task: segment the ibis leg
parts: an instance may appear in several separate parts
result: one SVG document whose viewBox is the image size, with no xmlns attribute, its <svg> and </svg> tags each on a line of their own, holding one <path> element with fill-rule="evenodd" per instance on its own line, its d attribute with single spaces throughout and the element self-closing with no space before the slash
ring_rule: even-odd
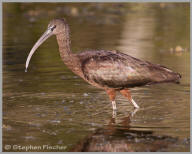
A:
<svg viewBox="0 0 192 154">
<path fill-rule="evenodd" d="M 129 101 L 133 104 L 135 108 L 139 108 L 139 107 L 135 101 L 133 99 L 129 90 L 127 89 L 122 89 L 124 90 L 120 90 L 120 92 L 124 97 L 128 98 Z"/>
<path fill-rule="evenodd" d="M 109 97 L 112 102 L 112 106 L 113 110 L 116 110 L 117 109 L 115 100 L 116 94 L 115 90 L 113 89 L 107 89 L 106 91 Z"/>
</svg>

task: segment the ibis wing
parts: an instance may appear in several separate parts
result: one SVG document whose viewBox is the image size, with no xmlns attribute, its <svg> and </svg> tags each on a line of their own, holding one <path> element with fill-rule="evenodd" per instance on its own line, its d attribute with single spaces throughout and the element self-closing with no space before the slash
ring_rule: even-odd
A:
<svg viewBox="0 0 192 154">
<path fill-rule="evenodd" d="M 100 85 L 109 87 L 113 88 L 117 88 L 130 87 L 142 85 L 149 83 L 151 81 L 150 77 L 150 73 L 149 73 L 147 68 L 143 65 L 143 66 L 138 63 L 137 60 L 131 57 L 126 55 L 126 57 L 122 56 L 123 55 L 115 54 L 112 53 L 107 55 L 94 56 L 90 57 L 84 61 L 82 69 L 83 69 L 84 76 L 85 76 L 87 80 L 90 80 L 95 82 Z"/>
<path fill-rule="evenodd" d="M 85 77 L 88 80 L 95 82 L 100 85 L 105 87 L 118 88 L 132 87 L 136 86 L 140 86 L 148 84 L 163 82 L 168 82 L 173 81 L 179 78 L 177 73 L 175 73 L 163 66 L 158 65 L 150 63 L 146 61 L 143 61 L 122 53 L 116 51 L 111 52 L 107 51 L 109 52 L 104 51 L 106 52 L 101 52 L 90 55 L 82 61 L 82 70 Z"/>
</svg>

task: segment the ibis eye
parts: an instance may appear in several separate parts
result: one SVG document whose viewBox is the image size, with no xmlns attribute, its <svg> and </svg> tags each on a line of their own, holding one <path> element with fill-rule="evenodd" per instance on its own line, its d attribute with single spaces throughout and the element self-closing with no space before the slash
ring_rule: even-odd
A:
<svg viewBox="0 0 192 154">
<path fill-rule="evenodd" d="M 50 27 L 51 31 L 53 31 L 56 27 L 56 25 Z"/>
</svg>

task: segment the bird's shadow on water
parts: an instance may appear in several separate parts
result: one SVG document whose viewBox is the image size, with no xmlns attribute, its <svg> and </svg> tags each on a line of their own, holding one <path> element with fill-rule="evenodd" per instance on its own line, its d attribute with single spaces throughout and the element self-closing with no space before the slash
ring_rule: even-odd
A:
<svg viewBox="0 0 192 154">
<path fill-rule="evenodd" d="M 167 148 L 175 144 L 178 140 L 179 139 L 168 136 L 158 136 L 154 135 L 154 132 L 146 128 L 135 128 L 131 126 L 131 122 L 132 118 L 136 115 L 137 112 L 139 112 L 139 109 L 135 109 L 126 116 L 119 119 L 118 120 L 118 115 L 116 111 L 113 111 L 111 120 L 109 118 L 108 124 L 103 127 L 104 128 L 99 128 L 91 134 L 82 140 L 76 145 L 69 150 L 75 152 L 131 152 L 144 151 L 142 152 L 151 151 L 168 151 Z"/>
</svg>

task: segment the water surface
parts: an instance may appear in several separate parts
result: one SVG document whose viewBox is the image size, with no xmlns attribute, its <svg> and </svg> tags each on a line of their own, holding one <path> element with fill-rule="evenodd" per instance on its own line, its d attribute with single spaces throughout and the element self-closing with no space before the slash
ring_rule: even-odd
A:
<svg viewBox="0 0 192 154">
<path fill-rule="evenodd" d="M 127 4 L 122 11 L 118 11 L 121 6 L 120 4 L 112 9 L 107 6 L 98 5 L 98 7 L 85 7 L 84 13 L 80 4 L 38 4 L 4 3 L 3 8 L 3 125 L 3 145 L 19 145 L 24 146 L 31 145 L 35 146 L 50 145 L 57 145 L 64 146 L 64 150 L 51 150 L 47 149 L 38 151 L 133 151 L 189 151 L 190 121 L 190 80 L 189 25 L 189 5 L 183 3 L 166 5 L 154 4 Z M 163 84 L 150 86 L 131 88 L 132 96 L 141 108 L 140 110 L 134 111 L 133 106 L 122 96 L 118 95 L 116 100 L 118 109 L 116 117 L 114 118 L 110 101 L 104 91 L 95 88 L 85 82 L 80 78 L 72 73 L 63 63 L 59 55 L 57 42 L 54 36 L 47 40 L 36 52 L 33 56 L 29 66 L 29 70 L 25 74 L 25 61 L 30 50 L 37 40 L 46 29 L 49 20 L 55 17 L 65 17 L 70 26 L 71 32 L 72 50 L 77 53 L 84 50 L 93 49 L 117 50 L 141 59 L 164 65 L 181 74 L 182 78 L 180 84 Z M 16 149 L 3 149 L 3 151 L 25 151 Z M 183 51 L 175 52 L 175 48 L 179 46 Z M 44 8 L 39 12 L 40 8 Z"/>
</svg>

